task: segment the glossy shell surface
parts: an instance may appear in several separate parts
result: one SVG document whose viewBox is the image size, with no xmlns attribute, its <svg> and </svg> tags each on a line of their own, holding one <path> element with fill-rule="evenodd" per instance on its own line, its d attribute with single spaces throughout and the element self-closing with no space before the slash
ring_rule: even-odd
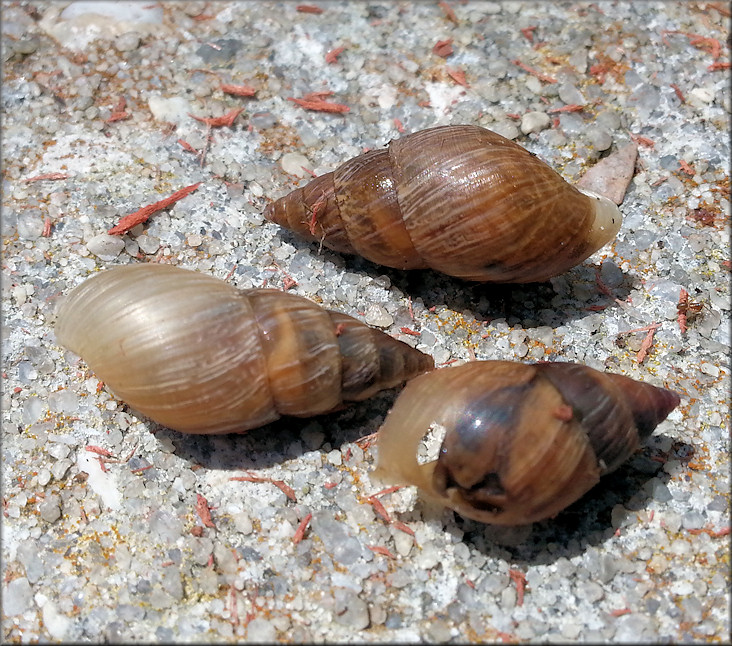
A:
<svg viewBox="0 0 732 646">
<path fill-rule="evenodd" d="M 283 415 L 306 417 L 338 409 L 344 402 L 361 400 L 433 367 L 433 359 L 407 345 L 344 314 L 328 311 L 301 296 L 269 289 L 240 290 L 217 278 L 167 265 L 145 264 L 116 268 L 94 275 L 70 293 L 59 308 L 55 328 L 58 342 L 82 357 L 101 380 L 121 399 L 160 424 L 188 433 L 216 433 L 246 430 L 271 422 Z"/>
<path fill-rule="evenodd" d="M 465 280 L 521 283 L 547 280 L 575 266 L 616 237 L 622 218 L 617 206 L 607 198 L 577 190 L 531 152 L 492 131 L 475 126 L 463 125 L 426 129 L 389 142 L 387 149 L 368 151 L 267 206 L 264 217 L 309 239 L 341 252 L 358 254 L 374 262 L 400 269 L 430 268 Z"/>
<path fill-rule="evenodd" d="M 530 365 L 503 361 L 480 361 L 441 369 L 413 379 L 401 393 L 379 432 L 377 479 L 418 486 L 423 493 L 467 517 L 488 523 L 518 525 L 552 517 L 591 489 L 602 476 L 613 471 L 631 455 L 680 401 L 677 393 L 625 377 L 570 363 L 542 363 Z M 422 462 L 417 458 L 421 438 L 438 424 L 445 433 L 436 459 Z"/>
</svg>

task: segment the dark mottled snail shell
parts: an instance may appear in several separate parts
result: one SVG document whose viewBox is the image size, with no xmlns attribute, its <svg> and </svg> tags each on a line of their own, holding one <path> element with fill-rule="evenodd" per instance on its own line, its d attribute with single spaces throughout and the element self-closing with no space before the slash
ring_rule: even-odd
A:
<svg viewBox="0 0 732 646">
<path fill-rule="evenodd" d="M 344 314 L 324 309 L 303 297 L 270 289 L 239 290 L 219 279 L 167 265 L 147 264 L 115 268 L 96 275 L 72 291 L 59 308 L 55 329 L 58 342 L 82 357 L 101 380 L 122 400 L 162 425 L 187 433 L 220 433 L 250 429 L 274 421 L 282 415 L 306 417 L 338 409 L 344 402 L 359 401 L 434 367 L 432 358 Z"/>
<path fill-rule="evenodd" d="M 414 379 L 406 385 L 378 433 L 378 479 L 418 486 L 422 492 L 469 518 L 488 523 L 508 525 L 526 524 L 553 516 L 590 490 L 601 478 L 625 461 L 680 402 L 677 393 L 623 376 L 602 372 L 574 363 L 540 363 L 531 365 L 500 361 L 479 361 L 437 370 Z M 422 438 L 435 422 L 447 429 L 437 459 L 420 465 L 416 452 Z"/>
<path fill-rule="evenodd" d="M 333 250 L 362 256 L 374 262 L 399 269 L 430 268 L 452 276 L 475 281 L 518 283 L 542 281 L 560 274 L 578 264 L 616 237 L 622 218 L 617 206 L 605 197 L 578 190 L 526 149 L 491 131 L 470 124 L 431 128 L 391 141 L 386 149 L 368 151 L 267 206 L 263 216 L 311 241 L 320 241 Z"/>
</svg>

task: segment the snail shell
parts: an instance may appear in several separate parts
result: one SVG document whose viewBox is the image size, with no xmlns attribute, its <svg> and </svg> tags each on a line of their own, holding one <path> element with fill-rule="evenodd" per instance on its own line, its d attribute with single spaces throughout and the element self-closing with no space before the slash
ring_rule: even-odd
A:
<svg viewBox="0 0 732 646">
<path fill-rule="evenodd" d="M 269 289 L 240 290 L 216 278 L 166 265 L 146 264 L 116 268 L 97 274 L 72 291 L 59 309 L 55 329 L 58 342 L 80 356 L 117 396 L 142 413 L 165 426 L 187 433 L 220 433 L 250 429 L 273 421 L 282 415 L 305 417 L 339 409 L 343 402 L 363 400 L 382 389 L 391 388 L 434 366 L 431 357 L 342 313 L 328 311 L 300 296 Z"/>
<path fill-rule="evenodd" d="M 390 142 L 386 149 L 368 151 L 265 207 L 265 218 L 336 251 L 360 255 L 376 263 L 400 269 L 429 268 L 467 280 L 520 283 L 542 281 L 565 272 L 614 239 L 623 219 L 616 205 L 607 198 L 578 190 L 526 149 L 489 130 L 466 124 L 425 129 Z"/>
<path fill-rule="evenodd" d="M 406 385 L 378 433 L 378 479 L 417 486 L 427 495 L 467 517 L 487 523 L 510 525 L 526 524 L 553 516 L 590 490 L 601 478 L 626 460 L 679 403 L 679 396 L 672 391 L 573 363 L 542 363 L 531 365 L 500 361 L 480 361 L 442 369 L 417 377 Z M 420 465 L 416 455 L 420 440 L 435 422 L 447 429 L 437 459 Z"/>
</svg>

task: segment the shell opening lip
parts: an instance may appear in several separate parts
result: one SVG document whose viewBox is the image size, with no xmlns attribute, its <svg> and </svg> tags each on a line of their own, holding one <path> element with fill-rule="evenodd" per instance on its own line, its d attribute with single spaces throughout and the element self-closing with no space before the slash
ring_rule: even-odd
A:
<svg viewBox="0 0 732 646">
<path fill-rule="evenodd" d="M 577 188 L 580 192 L 593 200 L 595 207 L 595 219 L 588 235 L 588 247 L 597 250 L 609 243 L 615 238 L 619 231 L 622 223 L 622 214 L 617 205 L 606 196 L 585 189 Z"/>
</svg>

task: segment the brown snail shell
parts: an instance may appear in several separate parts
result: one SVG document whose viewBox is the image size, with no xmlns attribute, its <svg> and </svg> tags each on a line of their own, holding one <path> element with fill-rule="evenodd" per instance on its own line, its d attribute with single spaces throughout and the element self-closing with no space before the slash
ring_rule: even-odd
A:
<svg viewBox="0 0 732 646">
<path fill-rule="evenodd" d="M 60 306 L 55 327 L 57 339 L 64 346 L 81 356 L 101 380 L 120 398 L 145 415 L 166 426 L 186 433 L 222 433 L 250 429 L 272 422 L 282 415 L 306 417 L 338 409 L 344 402 L 359 401 L 433 367 L 433 359 L 407 345 L 344 314 L 326 310 L 302 297 L 272 289 L 239 290 L 220 279 L 167 265 L 145 264 L 115 268 L 96 275 L 72 291 Z"/>
<path fill-rule="evenodd" d="M 623 219 L 616 205 L 607 198 L 576 189 L 528 150 L 493 132 L 473 125 L 454 125 L 423 130 L 390 142 L 386 149 L 368 151 L 265 207 L 265 218 L 336 251 L 360 255 L 376 263 L 400 269 L 430 268 L 465 280 L 521 283 L 541 281 L 563 273 L 615 238 Z"/>
<path fill-rule="evenodd" d="M 531 365 L 501 361 L 479 361 L 441 369 L 415 378 L 406 385 L 378 433 L 378 454 L 377 479 L 418 486 L 423 493 L 463 515 L 489 524 L 522 525 L 553 516 L 590 490 L 601 478 L 624 462 L 681 401 L 675 392 L 633 380 L 625 376 L 601 372 L 582 365 L 570 363 L 542 363 Z M 435 422 L 447 429 L 436 460 L 420 464 L 416 454 L 422 438 Z"/>
</svg>

